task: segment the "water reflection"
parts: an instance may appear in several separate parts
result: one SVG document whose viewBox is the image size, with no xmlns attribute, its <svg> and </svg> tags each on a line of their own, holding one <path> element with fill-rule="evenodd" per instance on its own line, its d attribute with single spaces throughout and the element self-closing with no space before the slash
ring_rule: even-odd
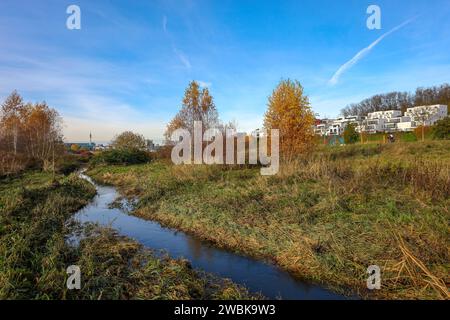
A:
<svg viewBox="0 0 450 320">
<path fill-rule="evenodd" d="M 120 234 L 133 238 L 145 246 L 155 250 L 165 250 L 172 258 L 184 258 L 190 261 L 193 267 L 230 279 L 237 283 L 243 284 L 253 292 L 260 292 L 265 296 L 269 298 L 298 299 L 345 299 L 345 297 L 329 291 L 319 286 L 306 283 L 295 278 L 289 274 L 272 265 L 216 248 L 182 232 L 162 227 L 156 222 L 148 221 L 129 215 L 122 208 L 110 208 L 109 206 L 118 196 L 115 188 L 107 186 L 100 186 L 95 183 L 98 193 L 92 203 L 77 213 L 76 219 L 82 222 L 91 222 L 106 226 L 110 226 L 118 230 Z M 93 183 L 89 177 L 82 175 L 81 176 Z"/>
</svg>

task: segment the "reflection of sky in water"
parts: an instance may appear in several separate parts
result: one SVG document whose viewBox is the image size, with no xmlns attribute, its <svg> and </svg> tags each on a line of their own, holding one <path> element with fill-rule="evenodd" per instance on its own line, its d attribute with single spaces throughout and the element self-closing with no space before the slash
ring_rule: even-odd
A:
<svg viewBox="0 0 450 320">
<path fill-rule="evenodd" d="M 118 195 L 113 187 L 103 186 L 97 186 L 98 194 L 90 205 L 84 208 L 76 215 L 76 219 L 82 222 L 92 222 L 113 227 L 118 230 L 121 234 L 137 240 L 145 246 L 155 250 L 165 250 L 173 258 L 185 258 L 189 260 L 193 267 L 227 278 L 244 285 L 252 291 L 261 292 L 267 297 L 274 298 L 280 297 L 286 299 L 343 299 L 343 297 L 326 290 L 318 286 L 305 283 L 294 278 L 287 273 L 271 265 L 222 250 L 200 241 L 184 233 L 161 227 L 158 223 L 141 219 L 127 214 L 122 209 L 108 207 L 116 199 Z"/>
</svg>

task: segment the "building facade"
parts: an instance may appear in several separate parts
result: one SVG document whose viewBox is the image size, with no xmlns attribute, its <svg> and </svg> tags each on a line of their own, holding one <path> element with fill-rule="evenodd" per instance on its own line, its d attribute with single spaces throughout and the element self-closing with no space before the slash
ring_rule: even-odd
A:
<svg viewBox="0 0 450 320">
<path fill-rule="evenodd" d="M 446 105 L 432 105 L 428 106 L 420 106 L 406 109 L 405 116 L 406 121 L 403 122 L 399 125 L 400 131 L 409 131 L 413 130 L 419 126 L 432 126 L 438 121 L 446 117 L 448 113 L 448 109 Z"/>
<path fill-rule="evenodd" d="M 316 122 L 314 130 L 317 135 L 325 136 L 342 135 L 347 125 L 351 123 L 355 124 L 358 132 L 364 132 L 371 133 L 384 132 L 388 133 L 393 132 L 408 131 L 412 131 L 420 125 L 429 126 L 434 125 L 437 121 L 446 117 L 448 113 L 447 105 L 430 105 L 428 106 L 420 106 L 407 109 L 404 116 L 400 110 L 394 110 L 380 111 L 369 113 L 366 117 L 354 116 L 342 117 L 335 119 L 326 119 Z"/>
<path fill-rule="evenodd" d="M 337 136 L 342 135 L 344 131 L 348 124 L 355 124 L 358 131 L 364 118 L 359 116 L 349 116 L 347 117 L 342 117 L 335 119 L 324 119 L 316 123 L 314 130 L 315 134 L 323 136 Z"/>
</svg>

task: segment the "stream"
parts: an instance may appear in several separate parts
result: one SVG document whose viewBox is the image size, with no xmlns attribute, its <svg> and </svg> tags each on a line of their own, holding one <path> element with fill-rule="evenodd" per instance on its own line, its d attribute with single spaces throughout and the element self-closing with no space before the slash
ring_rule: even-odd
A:
<svg viewBox="0 0 450 320">
<path fill-rule="evenodd" d="M 129 214 L 127 208 L 132 208 L 131 204 L 124 201 L 122 208 L 110 208 L 110 204 L 120 196 L 115 187 L 100 185 L 81 172 L 80 177 L 89 181 L 97 188 L 97 194 L 92 202 L 75 214 L 75 219 L 81 222 L 97 223 L 102 226 L 109 226 L 115 229 L 122 235 L 134 239 L 146 247 L 155 251 L 164 250 L 172 258 L 184 258 L 190 261 L 193 268 L 203 270 L 220 277 L 229 279 L 248 288 L 250 292 L 261 292 L 266 298 L 277 299 L 316 299 L 339 300 L 348 298 L 318 286 L 298 279 L 277 267 L 268 263 L 236 254 L 226 250 L 216 248 L 211 244 L 199 240 L 183 232 L 163 227 L 159 223 L 142 219 Z"/>
</svg>

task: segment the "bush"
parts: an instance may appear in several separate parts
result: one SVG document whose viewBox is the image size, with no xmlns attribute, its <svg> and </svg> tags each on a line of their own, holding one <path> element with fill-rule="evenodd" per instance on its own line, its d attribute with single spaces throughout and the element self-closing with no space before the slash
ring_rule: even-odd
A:
<svg viewBox="0 0 450 320">
<path fill-rule="evenodd" d="M 169 146 L 162 146 L 154 153 L 154 157 L 157 159 L 171 159 L 171 154 L 173 146 L 167 145 Z"/>
<path fill-rule="evenodd" d="M 114 149 L 129 150 L 138 150 L 143 151 L 147 150 L 147 143 L 144 136 L 140 134 L 134 133 L 130 131 L 126 131 L 122 133 L 115 137 L 111 144 L 111 145 Z"/>
<path fill-rule="evenodd" d="M 82 164 L 86 162 L 82 156 L 76 155 L 67 154 L 57 160 L 56 165 L 56 171 L 61 174 L 68 175 L 73 172 L 81 168 Z"/>
<path fill-rule="evenodd" d="M 450 118 L 448 115 L 447 117 L 436 122 L 432 129 L 432 133 L 433 139 L 450 139 Z"/>
<path fill-rule="evenodd" d="M 343 136 L 346 145 L 347 144 L 353 144 L 357 142 L 359 138 L 359 135 L 356 130 L 356 125 L 351 123 L 347 125 L 344 131 Z"/>
<path fill-rule="evenodd" d="M 29 163 L 29 159 L 22 155 L 14 155 L 13 153 L 3 152 L 3 150 L 0 154 L 0 177 L 2 176 L 13 175 L 18 173 L 24 170 L 28 167 Z"/>
<path fill-rule="evenodd" d="M 148 152 L 138 150 L 120 149 L 114 149 L 110 150 L 104 151 L 98 154 L 93 157 L 92 162 L 94 165 L 99 164 L 104 164 L 113 165 L 124 164 L 126 165 L 131 164 L 137 164 L 150 162 L 151 158 Z"/>
</svg>

